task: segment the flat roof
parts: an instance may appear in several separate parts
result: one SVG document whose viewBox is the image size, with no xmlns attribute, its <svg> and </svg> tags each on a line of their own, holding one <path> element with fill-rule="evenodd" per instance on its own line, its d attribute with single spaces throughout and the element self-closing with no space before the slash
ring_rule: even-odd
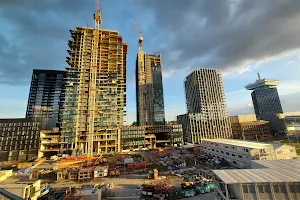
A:
<svg viewBox="0 0 300 200">
<path fill-rule="evenodd" d="M 276 87 L 280 81 L 279 80 L 265 79 L 260 79 L 258 80 L 257 80 L 253 83 L 251 83 L 245 86 L 246 89 L 249 90 L 255 90 L 257 88 L 266 86 L 269 87 Z"/>
<path fill-rule="evenodd" d="M 298 171 L 272 169 L 266 168 L 262 168 L 264 169 L 251 169 L 229 170 L 213 170 L 213 173 L 217 175 L 225 184 L 238 184 L 251 183 L 284 182 L 299 182 L 300 184 L 300 175 Z"/>
<path fill-rule="evenodd" d="M 260 149 L 269 148 L 270 146 L 271 145 L 272 147 L 272 144 L 267 143 L 263 143 L 250 141 L 241 140 L 229 139 L 204 139 L 201 141 L 208 141 L 218 143 L 226 144 L 236 146 L 251 148 Z"/>
<path fill-rule="evenodd" d="M 225 170 L 213 170 L 213 173 L 226 184 L 236 184 L 253 183 L 288 182 L 300 182 L 300 159 L 294 159 L 292 160 L 263 160 L 251 161 L 261 165 L 262 165 L 262 168 L 256 169 L 247 169 Z"/>
<path fill-rule="evenodd" d="M 287 170 L 298 171 L 299 175 L 300 173 L 300 159 L 290 159 L 288 160 L 252 160 L 252 163 L 258 164 L 262 166 L 262 168 L 277 169 L 283 170 Z"/>
</svg>

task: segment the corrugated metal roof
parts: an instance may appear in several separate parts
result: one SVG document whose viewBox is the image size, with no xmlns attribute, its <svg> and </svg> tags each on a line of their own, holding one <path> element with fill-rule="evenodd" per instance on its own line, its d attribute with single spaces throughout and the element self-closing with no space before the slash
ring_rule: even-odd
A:
<svg viewBox="0 0 300 200">
<path fill-rule="evenodd" d="M 258 164 L 262 166 L 262 168 L 266 168 L 277 169 L 277 168 L 282 170 L 297 171 L 299 174 L 300 172 L 300 159 L 292 159 L 288 160 L 252 160 L 252 162 Z"/>
<path fill-rule="evenodd" d="M 285 182 L 299 182 L 300 184 L 300 175 L 298 174 L 292 174 L 280 172 L 276 170 L 272 169 L 242 169 L 240 170 L 213 170 L 214 174 L 216 174 L 223 182 L 227 184 L 244 183 L 254 183 Z"/>
<path fill-rule="evenodd" d="M 256 169 L 248 169 L 226 170 L 213 170 L 213 173 L 217 175 L 223 182 L 227 184 L 244 183 L 249 183 L 284 182 L 300 182 L 300 159 L 296 159 L 294 160 L 266 160 L 252 161 L 261 165 L 262 165 L 262 168 Z"/>
<path fill-rule="evenodd" d="M 269 148 L 273 144 L 264 143 L 249 141 L 242 140 L 226 139 L 203 139 L 203 141 L 208 141 L 218 143 L 226 144 L 235 146 L 239 146 L 243 147 L 259 149 Z"/>
</svg>

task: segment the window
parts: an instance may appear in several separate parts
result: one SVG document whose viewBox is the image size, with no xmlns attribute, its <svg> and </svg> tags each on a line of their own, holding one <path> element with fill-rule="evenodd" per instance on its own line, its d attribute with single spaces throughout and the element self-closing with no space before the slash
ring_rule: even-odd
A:
<svg viewBox="0 0 300 200">
<path fill-rule="evenodd" d="M 242 156 L 240 155 L 237 156 L 240 158 L 242 158 Z"/>
<path fill-rule="evenodd" d="M 230 153 L 226 152 L 227 155 L 230 155 L 228 154 Z"/>
<path fill-rule="evenodd" d="M 224 153 L 222 150 L 221 153 Z"/>
<path fill-rule="evenodd" d="M 235 154 L 232 154 L 233 157 L 235 157 Z"/>
<path fill-rule="evenodd" d="M 234 164 L 237 164 L 236 161 L 233 161 Z"/>
<path fill-rule="evenodd" d="M 225 146 L 225 148 L 228 148 L 228 146 Z"/>
</svg>

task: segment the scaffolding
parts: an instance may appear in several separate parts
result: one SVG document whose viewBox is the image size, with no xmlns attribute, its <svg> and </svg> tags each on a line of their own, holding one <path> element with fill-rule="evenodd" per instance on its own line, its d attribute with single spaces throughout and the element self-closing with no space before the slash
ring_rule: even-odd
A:
<svg viewBox="0 0 300 200">
<path fill-rule="evenodd" d="M 72 39 L 69 43 L 70 50 L 67 52 L 71 55 L 66 59 L 69 66 L 67 69 L 67 77 L 66 100 L 62 115 L 62 135 L 63 141 L 62 143 L 63 149 L 80 150 L 81 154 L 89 155 L 116 152 L 118 149 L 118 136 L 117 127 L 123 124 L 125 112 L 124 108 L 126 105 L 126 64 L 127 44 L 124 43 L 122 37 L 115 31 L 99 29 L 99 24 L 101 24 L 100 11 L 98 8 L 94 17 L 95 21 L 95 28 L 87 27 L 78 27 L 74 30 L 70 30 Z"/>
</svg>

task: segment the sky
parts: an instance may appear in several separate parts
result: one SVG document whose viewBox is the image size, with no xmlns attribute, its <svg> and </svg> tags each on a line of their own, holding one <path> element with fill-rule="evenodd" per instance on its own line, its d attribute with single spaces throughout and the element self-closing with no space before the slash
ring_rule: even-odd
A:
<svg viewBox="0 0 300 200">
<path fill-rule="evenodd" d="M 162 53 L 163 80 L 166 120 L 175 120 L 177 115 L 182 114 L 186 112 L 183 82 L 186 76 L 198 67 L 220 69 L 222 73 L 228 111 L 230 115 L 254 113 L 250 92 L 243 87 L 256 80 L 258 71 L 263 78 L 280 80 L 278 90 L 284 112 L 299 111 L 300 107 L 300 4 L 300 0 L 170 0 L 101 0 L 100 5 L 102 12 L 102 20 L 101 29 L 117 30 L 129 47 L 129 51 L 127 55 L 127 109 L 126 123 L 130 124 L 136 120 L 135 79 L 135 61 L 138 48 L 138 34 L 133 23 L 137 20 L 144 39 L 143 50 L 148 53 L 157 52 Z M 95 0 L 0 0 L 0 118 L 10 118 L 25 117 L 31 77 L 33 69 L 52 69 L 63 70 L 67 65 L 65 61 L 68 47 L 67 42 L 70 37 L 69 30 L 81 26 L 93 26 L 93 14 L 95 10 Z"/>
</svg>

